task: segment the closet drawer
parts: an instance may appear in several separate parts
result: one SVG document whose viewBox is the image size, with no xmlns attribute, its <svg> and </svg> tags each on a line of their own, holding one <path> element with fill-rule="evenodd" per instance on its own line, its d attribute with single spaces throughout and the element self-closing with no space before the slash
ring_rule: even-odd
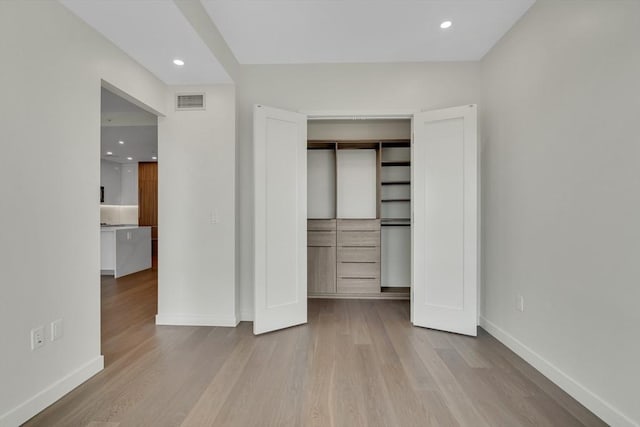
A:
<svg viewBox="0 0 640 427">
<path fill-rule="evenodd" d="M 331 294 L 336 293 L 336 247 L 307 247 L 307 269 L 308 293 L 315 294 Z"/>
<path fill-rule="evenodd" d="M 380 265 L 378 262 L 370 263 L 350 263 L 340 262 L 338 265 L 338 277 L 342 278 L 375 279 L 379 280 L 380 276 Z"/>
<path fill-rule="evenodd" d="M 336 231 L 307 231 L 307 247 L 336 247 Z"/>
<path fill-rule="evenodd" d="M 363 231 L 380 231 L 380 219 L 337 219 L 337 229 L 340 230 Z"/>
<path fill-rule="evenodd" d="M 337 292 L 340 293 L 352 294 L 365 293 L 379 293 L 381 289 L 380 286 L 380 279 L 352 279 L 338 278 L 337 285 Z"/>
<path fill-rule="evenodd" d="M 380 247 L 380 229 L 376 231 L 350 231 L 344 230 L 338 231 L 337 240 L 339 246 L 356 246 Z"/>
<path fill-rule="evenodd" d="M 381 258 L 381 254 L 380 247 L 338 247 L 338 262 L 380 262 Z"/>
<path fill-rule="evenodd" d="M 311 219 L 307 221 L 307 231 L 336 231 L 336 219 Z"/>
</svg>

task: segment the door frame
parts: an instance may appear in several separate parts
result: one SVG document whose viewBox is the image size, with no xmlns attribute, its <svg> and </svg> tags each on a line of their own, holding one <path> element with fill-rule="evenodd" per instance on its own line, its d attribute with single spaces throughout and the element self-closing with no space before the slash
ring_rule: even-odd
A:
<svg viewBox="0 0 640 427">
<path fill-rule="evenodd" d="M 304 110 L 300 112 L 307 115 L 307 121 L 338 120 L 382 120 L 405 119 L 410 121 L 411 129 L 411 144 L 413 144 L 413 122 L 414 114 L 418 113 L 425 110 L 405 109 L 389 110 Z M 410 305 L 410 322 L 413 323 L 413 311 L 414 287 L 412 282 L 409 295 Z M 411 214 L 413 217 L 413 200 L 411 203 Z M 411 275 L 414 274 L 412 269 Z"/>
<path fill-rule="evenodd" d="M 144 102 L 136 98 L 114 84 L 103 78 L 100 78 L 99 83 L 99 89 L 105 89 L 147 112 L 154 115 L 159 119 L 166 116 L 166 115 L 148 105 Z M 98 315 L 102 325 L 102 312 L 101 308 L 102 300 L 102 296 L 99 291 Z M 100 160 L 102 152 L 101 145 L 101 141 L 98 142 L 98 160 Z M 99 118 L 101 118 L 102 112 L 101 97 L 100 97 L 98 106 Z M 98 197 L 98 219 L 97 223 L 100 223 L 100 207 L 102 204 Z M 99 338 L 101 356 L 103 352 L 102 349 L 102 330 L 101 328 Z M 158 142 L 160 138 L 160 128 L 158 123 L 156 121 L 156 126 L 158 131 L 157 136 Z M 100 241 L 99 239 L 98 248 L 98 255 L 100 256 L 102 250 Z M 160 158 L 159 145 L 157 141 L 158 158 Z M 161 180 L 158 180 L 158 194 L 159 191 Z M 101 280 L 98 280 L 99 289 L 101 289 Z M 158 302 L 159 295 L 156 295 L 156 305 Z M 158 216 L 160 216 L 160 208 L 158 205 Z M 101 270 L 99 269 L 98 273 L 101 278 Z M 101 123 L 97 131 L 100 133 Z M 159 255 L 157 255 L 157 259 L 159 259 Z"/>
</svg>

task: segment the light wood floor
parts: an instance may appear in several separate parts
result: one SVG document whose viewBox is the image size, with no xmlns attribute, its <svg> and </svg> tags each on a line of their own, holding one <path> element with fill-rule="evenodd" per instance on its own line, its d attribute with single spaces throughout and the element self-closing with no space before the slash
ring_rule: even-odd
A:
<svg viewBox="0 0 640 427">
<path fill-rule="evenodd" d="M 153 324 L 157 298 L 156 271 L 152 270 L 117 280 L 103 279 L 102 294 L 103 318 L 103 353 L 106 359 L 105 370 L 29 421 L 28 426 L 122 427 L 127 426 L 433 426 L 533 426 L 600 426 L 605 424 L 488 334 L 481 330 L 477 339 L 413 327 L 409 324 L 409 305 L 407 301 L 309 300 L 309 324 L 257 337 L 253 337 L 250 323 L 243 322 L 236 328 L 192 327 L 157 327 Z"/>
</svg>

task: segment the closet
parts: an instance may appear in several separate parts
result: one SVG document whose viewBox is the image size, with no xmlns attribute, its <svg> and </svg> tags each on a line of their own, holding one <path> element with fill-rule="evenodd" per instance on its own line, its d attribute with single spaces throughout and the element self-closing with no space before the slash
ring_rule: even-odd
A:
<svg viewBox="0 0 640 427">
<path fill-rule="evenodd" d="M 254 333 L 259 334 L 306 323 L 308 297 L 337 298 L 410 298 L 412 325 L 475 336 L 477 332 L 478 234 L 478 179 L 477 106 L 472 104 L 429 111 L 366 113 L 351 115 L 339 111 L 304 113 L 260 105 L 254 105 L 253 141 L 254 181 L 253 265 L 254 277 Z"/>
<path fill-rule="evenodd" d="M 411 262 L 411 175 L 410 120 L 346 120 L 309 122 L 307 148 L 307 283 L 309 297 L 376 298 L 408 298 L 410 293 Z"/>
</svg>

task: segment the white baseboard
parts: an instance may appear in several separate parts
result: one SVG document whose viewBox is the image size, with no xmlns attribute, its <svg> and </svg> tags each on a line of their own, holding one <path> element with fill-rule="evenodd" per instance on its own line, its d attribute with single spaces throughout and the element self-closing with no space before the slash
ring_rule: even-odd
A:
<svg viewBox="0 0 640 427">
<path fill-rule="evenodd" d="M 487 319 L 481 316 L 480 319 L 480 325 L 489 333 L 519 356 L 521 357 L 571 396 L 611 426 L 622 427 L 639 427 L 639 424 L 624 414 L 597 395 L 569 376 L 557 367 L 520 341 Z"/>
<path fill-rule="evenodd" d="M 243 310 L 245 311 L 240 311 L 240 321 L 253 321 L 254 319 L 254 314 L 252 310 Z"/>
<path fill-rule="evenodd" d="M 11 410 L 0 416 L 0 426 L 7 427 L 18 426 L 25 422 L 87 380 L 99 372 L 104 368 L 104 359 L 102 355 L 91 360 L 70 373 Z"/>
<path fill-rule="evenodd" d="M 177 314 L 156 314 L 156 325 L 190 326 L 207 326 L 230 327 L 234 327 L 238 325 L 239 321 L 236 317 L 231 317 L 203 315 Z"/>
</svg>

